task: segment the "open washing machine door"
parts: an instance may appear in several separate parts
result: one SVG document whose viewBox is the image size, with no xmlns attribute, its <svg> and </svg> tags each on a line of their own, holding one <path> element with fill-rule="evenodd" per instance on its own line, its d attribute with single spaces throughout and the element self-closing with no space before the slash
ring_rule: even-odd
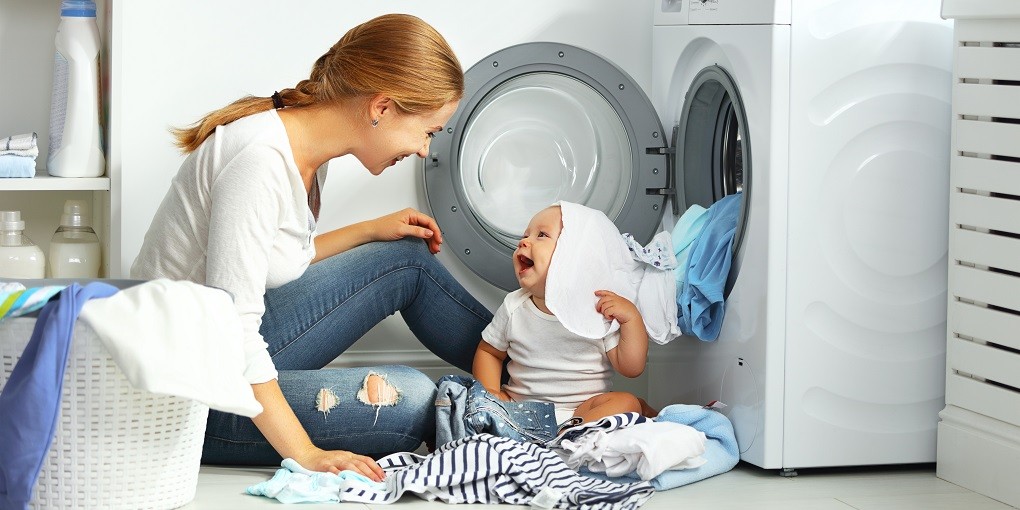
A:
<svg viewBox="0 0 1020 510">
<path fill-rule="evenodd" d="M 709 208 L 712 204 L 729 195 L 742 193 L 741 206 L 732 245 L 732 262 L 725 289 L 727 297 L 740 271 L 751 193 L 752 173 L 751 145 L 745 108 L 738 89 L 731 75 L 718 65 L 712 65 L 698 72 L 686 93 L 681 115 L 673 128 L 670 146 L 661 150 L 669 156 L 668 193 L 672 198 L 672 213 L 677 217 L 693 205 Z"/>
<path fill-rule="evenodd" d="M 666 160 L 661 125 L 651 103 L 639 86 L 621 69 L 594 53 L 570 45 L 541 42 L 507 47 L 479 61 L 465 73 L 465 94 L 444 132 L 437 133 L 424 164 L 425 193 L 432 214 L 443 229 L 445 240 L 464 264 L 483 279 L 507 291 L 518 287 L 512 268 L 511 256 L 532 215 L 560 199 L 603 210 L 622 232 L 631 234 L 642 243 L 649 241 L 657 229 L 668 194 Z"/>
</svg>

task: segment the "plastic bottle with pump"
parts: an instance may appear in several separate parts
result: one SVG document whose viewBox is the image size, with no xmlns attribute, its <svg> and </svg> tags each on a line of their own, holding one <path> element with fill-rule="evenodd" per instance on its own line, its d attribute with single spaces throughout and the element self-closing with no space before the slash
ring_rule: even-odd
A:
<svg viewBox="0 0 1020 510">
<path fill-rule="evenodd" d="M 86 203 L 79 200 L 66 200 L 59 226 L 51 240 L 49 250 L 49 275 L 54 278 L 98 278 L 101 256 L 99 238 L 85 220 Z"/>
<path fill-rule="evenodd" d="M 21 218 L 21 211 L 0 211 L 0 277 L 11 278 L 43 278 L 45 271 L 45 257 L 41 249 L 33 243 L 23 232 L 25 228 L 25 223 Z"/>
<path fill-rule="evenodd" d="M 96 16 L 96 7 L 93 0 L 62 0 L 61 15 L 55 40 L 56 49 L 51 104 L 49 146 L 47 169 L 50 175 L 61 177 L 98 177 L 105 173 L 105 158 L 102 150 L 101 127 L 101 95 L 99 62 L 100 40 Z"/>
</svg>

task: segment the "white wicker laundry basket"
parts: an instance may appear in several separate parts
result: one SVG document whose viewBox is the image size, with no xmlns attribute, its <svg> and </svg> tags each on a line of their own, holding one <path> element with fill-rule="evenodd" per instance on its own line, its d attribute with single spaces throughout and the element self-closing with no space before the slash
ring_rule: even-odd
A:
<svg viewBox="0 0 1020 510">
<path fill-rule="evenodd" d="M 179 507 L 193 500 L 195 495 L 208 408 L 194 401 L 136 390 L 129 383 L 91 328 L 80 322 L 75 326 L 64 383 L 59 421 L 51 447 L 43 464 L 30 507 L 38 509 L 101 508 L 108 509 L 167 509 Z M 0 389 L 4 386 L 29 340 L 36 322 L 34 318 L 18 317 L 0 322 Z"/>
</svg>

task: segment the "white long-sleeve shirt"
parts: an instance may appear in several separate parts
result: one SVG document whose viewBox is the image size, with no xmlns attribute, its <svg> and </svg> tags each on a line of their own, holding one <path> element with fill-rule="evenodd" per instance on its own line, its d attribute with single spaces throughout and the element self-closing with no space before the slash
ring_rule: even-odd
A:
<svg viewBox="0 0 1020 510">
<path fill-rule="evenodd" d="M 307 193 L 297 167 L 283 123 L 275 110 L 268 110 L 219 127 L 181 166 L 146 233 L 141 250 L 131 269 L 132 278 L 187 280 L 226 290 L 232 294 L 243 326 L 246 362 L 245 377 L 252 384 L 266 382 L 278 376 L 259 330 L 265 309 L 263 299 L 266 289 L 278 287 L 300 277 L 315 254 L 313 239 L 315 224 L 307 204 Z"/>
</svg>

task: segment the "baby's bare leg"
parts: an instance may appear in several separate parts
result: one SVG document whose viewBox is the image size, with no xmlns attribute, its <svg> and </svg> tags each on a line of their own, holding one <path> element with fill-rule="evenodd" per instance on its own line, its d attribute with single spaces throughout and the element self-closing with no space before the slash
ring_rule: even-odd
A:
<svg viewBox="0 0 1020 510">
<path fill-rule="evenodd" d="M 636 399 L 640 402 L 641 408 L 641 413 L 645 416 L 649 418 L 653 418 L 658 415 L 659 411 L 651 406 L 642 398 Z"/>
<path fill-rule="evenodd" d="M 575 417 L 581 417 L 584 423 L 595 421 L 604 417 L 620 413 L 635 412 L 641 413 L 643 410 L 642 401 L 630 393 L 624 392 L 610 392 L 597 395 L 588 399 L 576 408 L 574 414 Z"/>
</svg>

